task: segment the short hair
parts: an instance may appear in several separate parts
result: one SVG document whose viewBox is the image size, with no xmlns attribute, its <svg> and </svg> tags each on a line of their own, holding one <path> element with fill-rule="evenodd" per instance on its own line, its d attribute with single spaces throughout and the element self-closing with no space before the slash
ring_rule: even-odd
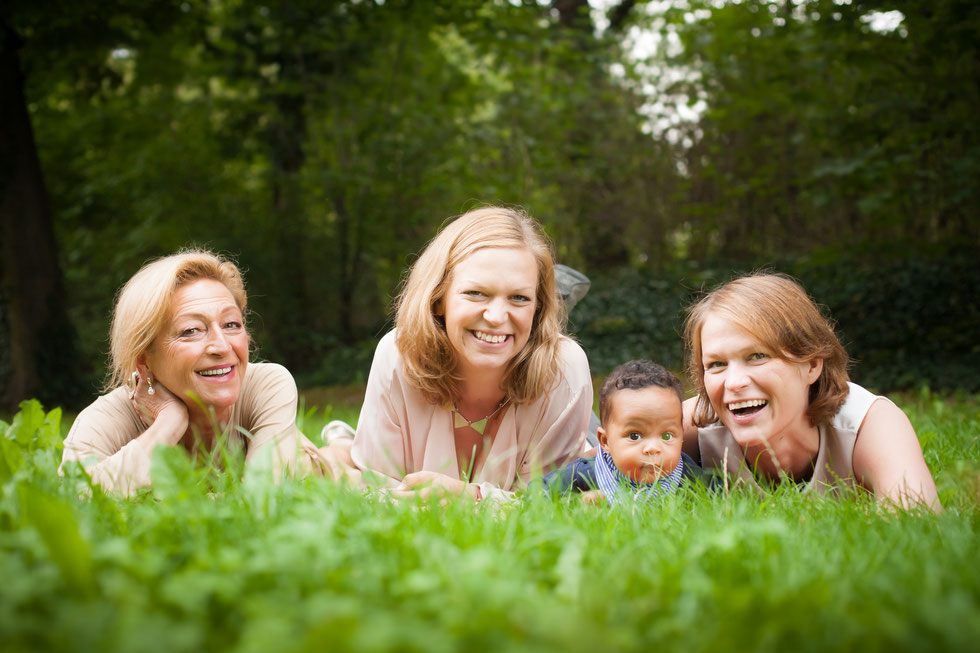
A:
<svg viewBox="0 0 980 653">
<path fill-rule="evenodd" d="M 658 387 L 674 391 L 677 395 L 679 402 L 683 401 L 683 391 L 681 383 L 677 377 L 663 366 L 650 360 L 641 359 L 628 361 L 615 368 L 605 380 L 599 392 L 599 411 L 600 423 L 605 425 L 611 410 L 611 398 L 619 390 L 637 390 L 649 387 Z"/>
<path fill-rule="evenodd" d="M 173 296 L 180 287 L 190 282 L 202 279 L 211 279 L 222 283 L 231 293 L 239 309 L 245 314 L 247 298 L 241 273 L 234 263 L 207 250 L 194 249 L 183 251 L 148 262 L 121 288 L 114 306 L 110 336 L 111 371 L 105 390 L 122 386 L 136 368 L 137 361 L 150 347 L 162 329 L 168 316 Z"/>
<path fill-rule="evenodd" d="M 803 363 L 823 359 L 823 368 L 819 377 L 810 387 L 806 413 L 812 425 L 826 424 L 839 410 L 848 394 L 848 356 L 836 335 L 832 325 L 797 281 L 788 275 L 761 272 L 737 278 L 710 292 L 688 309 L 684 330 L 684 337 L 689 357 L 688 370 L 699 392 L 692 419 L 695 425 L 703 427 L 718 420 L 706 394 L 702 356 L 701 330 L 708 316 L 712 314 L 724 318 L 749 334 L 782 358 L 795 363 Z"/>
<path fill-rule="evenodd" d="M 536 260 L 538 276 L 535 313 L 528 342 L 509 364 L 503 384 L 507 399 L 515 403 L 528 402 L 551 390 L 561 372 L 561 363 L 559 346 L 566 321 L 565 310 L 555 291 L 553 247 L 539 224 L 520 209 L 491 206 L 472 210 L 448 222 L 423 251 L 412 267 L 396 302 L 396 344 L 402 356 L 406 378 L 434 404 L 447 403 L 457 399 L 460 381 L 457 355 L 446 333 L 444 319 L 436 313 L 436 307 L 448 290 L 455 267 L 468 256 L 483 248 L 516 248 L 528 250 Z"/>
</svg>

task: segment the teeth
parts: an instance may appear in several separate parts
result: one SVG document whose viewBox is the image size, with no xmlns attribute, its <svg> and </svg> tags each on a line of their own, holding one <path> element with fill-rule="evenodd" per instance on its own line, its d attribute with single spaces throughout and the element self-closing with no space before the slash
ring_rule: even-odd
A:
<svg viewBox="0 0 980 653">
<path fill-rule="evenodd" d="M 473 331 L 474 335 L 479 339 L 489 343 L 496 344 L 503 342 L 509 337 L 505 335 L 493 335 L 480 331 Z"/>
<path fill-rule="evenodd" d="M 767 400 L 757 399 L 737 402 L 727 404 L 727 408 L 730 410 L 734 410 L 753 407 L 761 406 L 765 406 L 767 404 Z"/>
<path fill-rule="evenodd" d="M 227 367 L 208 370 L 197 371 L 197 373 L 201 375 L 208 376 L 215 376 L 224 375 L 230 373 L 232 369 L 232 365 Z"/>
</svg>

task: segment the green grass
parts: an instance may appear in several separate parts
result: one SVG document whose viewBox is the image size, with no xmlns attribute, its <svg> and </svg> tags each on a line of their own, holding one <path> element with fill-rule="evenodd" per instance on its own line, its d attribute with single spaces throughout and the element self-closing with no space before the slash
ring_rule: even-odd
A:
<svg viewBox="0 0 980 653">
<path fill-rule="evenodd" d="M 154 459 L 155 490 L 128 501 L 89 492 L 84 476 L 57 477 L 59 416 L 30 413 L 0 441 L 0 651 L 203 651 L 391 651 L 684 650 L 689 651 L 972 650 L 980 639 L 980 588 L 977 503 L 980 479 L 980 405 L 977 397 L 942 397 L 925 392 L 899 398 L 919 432 L 947 510 L 942 515 L 885 512 L 860 495 L 834 502 L 784 489 L 769 496 L 684 494 L 662 504 L 614 510 L 534 498 L 502 510 L 460 502 L 394 503 L 316 479 L 291 479 L 278 484 L 241 475 L 241 459 L 231 457 L 224 472 L 193 465 L 178 449 L 165 450 Z M 355 405 L 304 411 L 299 422 L 314 437 L 327 418 L 355 419 Z"/>
</svg>

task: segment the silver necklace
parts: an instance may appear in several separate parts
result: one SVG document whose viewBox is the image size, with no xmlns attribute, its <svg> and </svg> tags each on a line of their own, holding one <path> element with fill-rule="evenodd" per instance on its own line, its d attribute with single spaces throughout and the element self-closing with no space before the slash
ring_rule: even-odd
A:
<svg viewBox="0 0 980 653">
<path fill-rule="evenodd" d="M 490 413 L 481 419 L 470 421 L 461 414 L 455 404 L 453 404 L 454 422 L 454 428 L 459 428 L 467 426 L 473 429 L 481 435 L 484 435 L 488 420 L 494 416 L 507 402 L 506 396 Z"/>
</svg>

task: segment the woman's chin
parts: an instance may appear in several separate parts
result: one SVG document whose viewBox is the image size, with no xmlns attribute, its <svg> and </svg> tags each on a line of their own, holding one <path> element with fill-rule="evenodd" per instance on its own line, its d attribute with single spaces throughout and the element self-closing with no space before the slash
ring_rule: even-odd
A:
<svg viewBox="0 0 980 653">
<path fill-rule="evenodd" d="M 223 393 L 209 393 L 202 395 L 197 395 L 196 399 L 188 397 L 185 402 L 192 416 L 196 414 L 205 417 L 209 416 L 211 412 L 220 417 L 224 417 L 232 408 L 238 399 L 239 392 L 227 392 Z M 202 405 L 204 409 L 202 412 Z"/>
</svg>

